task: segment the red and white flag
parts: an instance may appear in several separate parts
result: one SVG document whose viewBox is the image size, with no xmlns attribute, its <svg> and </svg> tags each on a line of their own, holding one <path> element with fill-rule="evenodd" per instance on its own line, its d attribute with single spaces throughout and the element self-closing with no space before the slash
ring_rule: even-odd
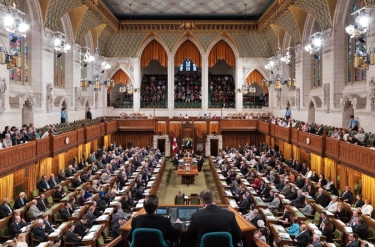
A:
<svg viewBox="0 0 375 247">
<path fill-rule="evenodd" d="M 176 140 L 176 136 L 174 136 L 172 144 L 173 152 L 176 153 L 178 152 L 177 141 Z"/>
</svg>

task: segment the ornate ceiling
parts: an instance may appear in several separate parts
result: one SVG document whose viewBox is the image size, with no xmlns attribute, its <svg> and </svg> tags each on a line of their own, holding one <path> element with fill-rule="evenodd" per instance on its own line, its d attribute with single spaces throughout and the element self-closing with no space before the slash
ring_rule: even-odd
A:
<svg viewBox="0 0 375 247">
<path fill-rule="evenodd" d="M 130 18 L 140 20 L 180 20 L 184 19 L 195 20 L 200 20 L 204 19 L 209 20 L 243 20 L 245 17 L 245 4 L 247 4 L 247 12 L 246 10 L 247 19 L 258 19 L 268 8 L 275 0 L 212 0 L 208 1 L 202 0 L 139 0 L 135 1 L 131 0 L 102 0 L 106 5 L 119 20 L 128 20 L 130 17 L 130 8 L 129 4 L 131 4 L 132 14 Z"/>
</svg>

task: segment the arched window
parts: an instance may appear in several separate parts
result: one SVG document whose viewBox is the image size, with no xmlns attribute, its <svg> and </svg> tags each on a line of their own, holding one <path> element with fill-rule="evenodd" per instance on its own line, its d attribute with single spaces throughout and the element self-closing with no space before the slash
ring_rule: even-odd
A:
<svg viewBox="0 0 375 247">
<path fill-rule="evenodd" d="M 14 67 L 8 67 L 9 71 L 9 78 L 11 83 L 24 84 L 28 82 L 29 78 L 28 74 L 29 66 L 29 41 L 27 35 L 25 37 L 17 36 L 10 32 L 9 37 L 10 44 L 9 45 L 9 53 L 18 57 L 17 62 Z M 18 9 L 25 13 L 26 13 L 26 4 L 22 0 Z M 25 21 L 29 23 L 29 21 Z"/>
<path fill-rule="evenodd" d="M 179 72 L 197 72 L 197 66 L 192 62 L 188 59 L 184 61 L 179 67 Z"/>
<path fill-rule="evenodd" d="M 57 51 L 55 51 L 54 56 L 54 84 L 55 88 L 64 88 L 65 85 L 64 80 L 64 72 L 65 54 Z"/>
<path fill-rule="evenodd" d="M 354 67 L 354 57 L 356 53 L 361 52 L 365 54 L 366 54 L 367 50 L 366 39 L 366 34 L 363 34 L 358 37 L 352 38 L 348 34 L 348 40 L 347 38 L 348 44 L 347 51 L 348 67 L 347 65 L 348 73 L 348 77 L 347 82 L 350 83 L 362 81 L 366 81 L 366 70 L 359 68 Z M 364 7 L 366 5 L 365 4 L 364 0 L 355 0 L 351 8 L 352 13 Z M 355 20 L 353 18 L 352 15 L 349 19 L 351 23 Z"/>
<path fill-rule="evenodd" d="M 321 50 L 314 54 L 313 59 L 313 87 L 320 87 L 322 84 L 322 63 L 321 54 Z"/>
</svg>

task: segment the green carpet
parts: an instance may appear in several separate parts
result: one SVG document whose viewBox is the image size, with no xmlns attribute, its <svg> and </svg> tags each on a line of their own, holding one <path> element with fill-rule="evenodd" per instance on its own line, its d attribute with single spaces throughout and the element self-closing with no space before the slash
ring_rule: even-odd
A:
<svg viewBox="0 0 375 247">
<path fill-rule="evenodd" d="M 209 166 L 208 161 L 204 162 L 202 171 L 195 178 L 195 184 L 189 185 L 181 184 L 181 177 L 176 175 L 176 170 L 172 170 L 174 169 L 172 162 L 168 161 L 167 160 L 165 172 L 160 184 L 158 193 L 157 194 L 159 198 L 159 204 L 174 204 L 174 198 L 178 191 L 182 191 L 185 195 L 189 195 L 193 193 L 198 194 L 205 189 L 209 189 L 213 191 L 217 200 L 217 203 L 220 204 L 220 200 L 218 194 Z"/>
</svg>

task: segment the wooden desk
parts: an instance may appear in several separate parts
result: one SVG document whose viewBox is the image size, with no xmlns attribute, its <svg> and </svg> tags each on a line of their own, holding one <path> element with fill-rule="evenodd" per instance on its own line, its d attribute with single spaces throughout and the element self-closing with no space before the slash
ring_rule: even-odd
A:
<svg viewBox="0 0 375 247">
<path fill-rule="evenodd" d="M 270 228 L 270 225 L 273 224 L 277 224 L 278 220 L 277 219 L 269 209 L 264 208 L 260 208 L 259 213 L 260 211 L 261 216 L 264 218 L 266 222 L 265 222 L 267 227 Z"/>
<path fill-rule="evenodd" d="M 333 214 L 324 208 L 324 207 L 319 204 L 313 203 L 311 203 L 311 204 L 315 211 L 320 213 L 324 211 L 327 212 L 327 217 L 331 219 L 332 218 L 334 218 L 334 214 Z"/>
<path fill-rule="evenodd" d="M 181 183 L 184 184 L 194 184 L 195 178 L 199 173 L 197 167 L 192 167 L 194 166 L 190 165 L 190 171 L 186 171 L 186 166 L 184 166 L 184 169 L 178 169 L 177 171 L 177 175 L 180 176 L 181 176 Z"/>
<path fill-rule="evenodd" d="M 343 238 L 343 243 L 345 246 L 348 241 L 348 234 L 351 232 L 346 231 L 345 227 L 346 227 L 345 223 L 340 220 L 336 219 L 331 219 L 331 220 L 333 224 L 336 228 L 337 229 L 342 232 L 343 232 L 344 237 Z"/>
<path fill-rule="evenodd" d="M 315 232 L 315 230 L 319 230 L 317 226 L 315 224 L 307 222 L 308 221 L 301 221 L 301 223 L 305 224 L 308 230 L 310 231 L 311 235 L 312 237 Z M 326 236 L 320 235 L 320 239 L 321 243 L 322 241 L 326 241 Z"/>
<path fill-rule="evenodd" d="M 78 191 L 73 191 L 75 192 L 71 192 L 65 196 L 65 197 L 60 200 L 60 202 L 65 202 L 70 201 L 68 200 L 72 197 L 77 197 L 75 196 L 79 195 L 80 192 Z"/>
<path fill-rule="evenodd" d="M 70 221 L 67 221 L 69 222 L 64 222 L 56 229 L 57 230 L 53 232 L 48 236 L 48 240 L 50 241 L 54 241 L 57 237 L 60 237 L 61 238 L 63 234 L 67 231 L 68 227 L 69 224 L 74 222 Z"/>
<path fill-rule="evenodd" d="M 104 224 L 109 230 L 110 228 L 110 226 L 111 216 L 113 212 L 114 208 L 108 208 L 108 211 L 105 211 L 109 213 L 104 214 L 97 218 L 96 223 L 100 224 Z"/>
<path fill-rule="evenodd" d="M 307 217 L 300 212 L 296 207 L 288 205 L 289 206 L 286 206 L 288 210 L 291 214 L 294 217 L 298 217 L 298 220 L 301 221 L 306 221 L 307 219 Z"/>
<path fill-rule="evenodd" d="M 63 206 L 63 203 L 57 203 L 54 205 L 49 209 L 45 212 L 43 213 L 43 217 L 47 215 L 48 215 L 48 219 L 51 223 L 53 221 L 52 219 L 53 215 L 60 211 L 60 210 Z"/>
<path fill-rule="evenodd" d="M 96 240 L 101 236 L 103 229 L 104 231 L 105 226 L 103 225 L 95 225 L 91 227 L 89 231 L 82 239 L 80 244 L 84 245 L 85 246 L 89 246 L 89 245 L 93 246 L 97 246 L 96 244 Z"/>
<path fill-rule="evenodd" d="M 89 206 L 87 205 L 82 206 L 79 210 L 74 211 L 73 215 L 67 219 L 70 221 L 73 221 L 75 224 L 79 219 L 83 218 L 82 217 L 86 212 Z"/>
<path fill-rule="evenodd" d="M 236 220 L 242 232 L 243 237 L 245 237 L 247 242 L 247 246 L 249 245 L 250 241 L 252 241 L 254 233 L 256 229 L 253 225 L 249 222 L 240 214 L 234 209 L 230 206 L 227 207 L 229 211 L 233 212 L 235 215 Z M 134 216 L 123 224 L 120 228 L 121 232 L 122 230 L 122 235 L 123 239 L 126 239 L 127 234 L 131 231 L 131 226 L 132 218 L 146 213 L 143 207 Z M 175 205 L 159 205 L 159 207 L 167 207 L 172 208 L 177 206 Z M 126 240 L 126 245 L 124 246 L 128 246 L 128 242 Z M 220 205 L 222 206 L 226 206 L 228 205 Z"/>
<path fill-rule="evenodd" d="M 287 232 L 283 226 L 279 225 L 271 224 L 270 227 L 270 231 L 273 237 L 273 239 L 277 239 L 280 240 L 280 245 L 290 245 L 294 242 L 293 241 L 290 236 Z"/>
</svg>

